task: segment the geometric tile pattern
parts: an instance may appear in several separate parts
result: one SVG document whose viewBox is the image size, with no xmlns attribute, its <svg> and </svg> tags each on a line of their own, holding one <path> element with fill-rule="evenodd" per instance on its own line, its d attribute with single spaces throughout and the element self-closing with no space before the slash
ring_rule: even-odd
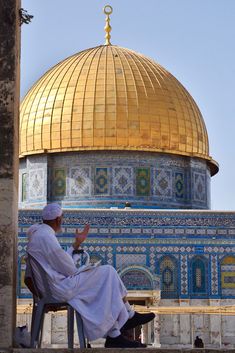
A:
<svg viewBox="0 0 235 353">
<path fill-rule="evenodd" d="M 116 267 L 119 269 L 132 265 L 146 265 L 146 255 L 142 254 L 117 254 L 116 257 Z"/>
<path fill-rule="evenodd" d="M 155 247 L 153 246 L 151 246 L 149 250 L 150 250 L 149 259 L 150 267 L 152 271 L 155 271 L 155 264 L 156 260 Z"/>
<path fill-rule="evenodd" d="M 98 195 L 107 195 L 109 191 L 108 178 L 108 168 L 103 168 L 97 167 L 95 171 L 95 186 L 94 184 L 95 194 Z"/>
<path fill-rule="evenodd" d="M 112 186 L 112 193 L 115 195 L 134 195 L 134 172 L 132 167 L 113 167 L 112 170 L 112 177 L 113 181 Z"/>
<path fill-rule="evenodd" d="M 172 174 L 171 170 L 159 169 L 161 170 L 155 170 L 154 172 L 154 176 L 155 180 L 154 181 L 154 185 L 153 189 L 154 195 L 165 198 L 172 198 Z"/>
<path fill-rule="evenodd" d="M 53 172 L 53 195 L 56 197 L 61 197 L 65 195 L 66 195 L 66 170 L 62 168 L 58 169 L 54 169 Z"/>
<path fill-rule="evenodd" d="M 182 199 L 184 198 L 185 190 L 184 174 L 182 173 L 176 172 L 175 175 L 175 195 L 177 199 Z"/>
<path fill-rule="evenodd" d="M 69 192 L 71 196 L 84 195 L 91 195 L 91 187 L 92 183 L 91 178 L 91 171 L 89 167 L 78 167 L 74 168 L 70 168 L 70 175 Z"/>
<path fill-rule="evenodd" d="M 154 195 L 164 198 L 172 198 L 172 173 L 170 170 L 166 170 L 163 169 L 159 170 L 154 170 L 154 178 L 153 191 Z"/>
<path fill-rule="evenodd" d="M 29 173 L 29 181 L 30 185 L 29 192 L 29 198 L 34 200 L 37 199 L 42 198 L 44 195 L 44 170 L 42 169 L 38 169 L 36 170 L 31 170 Z"/>
<path fill-rule="evenodd" d="M 181 283 L 181 293 L 186 296 L 188 293 L 188 268 L 187 259 L 187 255 L 182 255 L 180 256 L 180 260 L 181 268 L 180 266 Z"/>
<path fill-rule="evenodd" d="M 196 201 L 205 201 L 206 197 L 206 182 L 205 175 L 197 172 L 193 172 L 193 186 L 194 184 L 193 192 L 193 199 Z"/>
<path fill-rule="evenodd" d="M 222 293 L 221 294 L 226 297 L 231 295 L 235 296 L 235 256 L 227 256 L 222 260 L 221 265 L 221 289 Z"/>
<path fill-rule="evenodd" d="M 137 168 L 136 171 L 136 195 L 139 196 L 149 196 L 150 194 L 150 168 Z"/>
<path fill-rule="evenodd" d="M 130 211 L 110 210 L 64 210 L 63 233 L 58 238 L 64 249 L 68 248 L 73 242 L 75 228 L 82 228 L 82 224 L 91 223 L 90 233 L 83 248 L 89 252 L 93 261 L 102 260 L 103 264 L 113 265 L 123 271 L 127 268 L 136 271 L 127 273 L 126 279 L 129 284 L 138 287 L 137 276 L 146 280 L 148 276 L 144 279 L 143 274 L 146 269 L 157 275 L 161 273 L 161 285 L 164 290 L 163 294 L 164 298 L 207 298 L 216 299 L 221 297 L 226 298 L 235 298 L 235 251 L 235 212 L 226 212 L 174 211 L 134 210 Z M 41 211 L 33 210 L 19 210 L 19 240 L 18 244 L 19 264 L 18 280 L 21 296 L 29 296 L 22 282 L 22 271 L 24 271 L 24 263 L 20 259 L 25 255 L 27 240 L 26 233 L 29 225 L 41 221 Z"/>
<path fill-rule="evenodd" d="M 91 259 L 98 256 L 101 258 L 97 260 L 103 259 L 102 260 L 102 264 L 106 264 L 106 263 L 113 266 L 113 250 L 112 246 L 95 246 L 91 245 L 89 246 L 85 246 L 83 247 L 85 251 L 87 251 L 90 255 Z M 106 256 L 107 254 L 107 258 Z"/>
<path fill-rule="evenodd" d="M 211 254 L 211 294 L 214 295 L 218 295 L 219 288 L 218 287 L 218 255 L 213 254 L 212 256 Z"/>
<path fill-rule="evenodd" d="M 23 201 L 25 209 L 32 206 L 37 199 L 30 197 L 31 183 L 30 174 L 44 170 L 44 196 L 48 197 L 47 202 L 53 202 L 63 197 L 66 207 L 118 207 L 123 207 L 125 201 L 129 201 L 136 206 L 145 208 L 149 207 L 166 208 L 208 208 L 210 201 L 210 176 L 205 162 L 200 162 L 178 156 L 146 155 L 146 159 L 138 153 L 110 154 L 103 152 L 89 154 L 89 158 L 85 155 L 69 155 L 61 156 L 52 155 L 48 158 L 30 157 L 21 165 L 20 182 L 21 186 L 25 173 L 29 176 L 27 186 L 29 192 L 23 194 L 27 199 Z M 47 174 L 53 176 L 47 180 Z M 57 170 L 55 178 L 55 169 Z"/>
<path fill-rule="evenodd" d="M 110 246 L 108 247 L 107 260 L 107 264 L 114 266 L 112 265 L 114 265 L 113 256 L 113 250 L 112 246 Z"/>
</svg>

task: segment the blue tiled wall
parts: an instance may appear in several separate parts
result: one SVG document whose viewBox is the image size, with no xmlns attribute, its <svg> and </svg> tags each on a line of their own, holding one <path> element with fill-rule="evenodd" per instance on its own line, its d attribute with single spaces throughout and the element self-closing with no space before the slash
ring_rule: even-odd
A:
<svg viewBox="0 0 235 353">
<path fill-rule="evenodd" d="M 64 207 L 71 208 L 75 207 L 92 208 L 105 208 L 116 207 L 123 208 L 126 201 L 130 202 L 134 208 L 179 209 L 208 209 L 210 205 L 210 174 L 206 161 L 198 159 L 167 154 L 131 152 L 101 152 L 79 153 L 69 153 L 36 156 L 31 156 L 21 161 L 20 176 L 20 208 L 33 207 L 42 207 L 47 200 L 60 202 Z M 27 177 L 27 191 L 23 190 L 23 181 Z M 23 193 L 26 197 L 22 197 Z"/>
<path fill-rule="evenodd" d="M 63 231 L 58 237 L 61 244 L 65 249 L 73 242 L 73 235 L 77 227 L 81 229 L 88 222 L 91 226 L 89 236 L 84 246 L 95 259 L 99 258 L 103 262 L 114 266 L 120 273 L 129 286 L 133 285 L 135 290 L 135 278 L 137 273 L 144 278 L 145 286 L 155 283 L 159 280 L 163 298 L 235 298 L 235 212 L 189 211 L 126 210 L 71 210 L 64 212 Z M 41 221 L 40 210 L 19 210 L 19 241 L 18 248 L 20 264 L 25 252 L 27 241 L 26 231 L 30 225 Z M 21 282 L 21 266 L 18 275 L 19 280 L 18 293 L 20 297 L 29 296 Z M 25 266 L 22 262 L 22 271 Z"/>
</svg>

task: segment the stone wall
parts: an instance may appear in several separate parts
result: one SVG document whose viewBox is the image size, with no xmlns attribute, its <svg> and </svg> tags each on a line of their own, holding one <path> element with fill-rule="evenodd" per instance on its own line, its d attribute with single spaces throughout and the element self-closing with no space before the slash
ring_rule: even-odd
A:
<svg viewBox="0 0 235 353">
<path fill-rule="evenodd" d="M 202 339 L 206 348 L 235 348 L 235 339 L 234 334 L 235 316 L 199 314 L 174 314 L 164 315 L 159 315 L 160 322 L 159 326 L 160 330 L 160 335 L 159 340 L 162 348 L 191 348 L 197 335 Z M 52 313 L 46 315 L 45 319 L 43 341 L 43 347 L 55 347 L 59 348 L 67 346 L 67 318 L 64 312 Z M 219 303 L 213 303 L 206 300 L 194 300 L 185 304 L 195 306 L 232 305 L 232 301 L 228 302 L 222 301 Z M 30 327 L 31 321 L 31 314 L 25 312 L 17 315 L 17 325 L 22 326 L 26 324 Z M 147 330 L 148 334 L 145 339 L 146 343 L 151 346 L 154 344 L 154 332 L 153 325 L 147 324 Z M 183 306 L 184 304 L 177 301 L 166 302 L 166 300 L 160 300 L 159 306 L 171 306 L 173 308 L 177 306 Z M 102 346 L 105 342 L 101 339 L 93 343 L 93 347 Z M 75 326 L 75 347 L 79 345 Z"/>
<path fill-rule="evenodd" d="M 144 350 L 138 349 L 139 353 L 145 352 L 154 353 L 220 353 L 218 352 L 223 353 L 225 352 L 224 348 L 220 349 L 215 349 L 211 348 L 207 349 L 191 349 L 185 348 L 179 349 L 175 348 L 167 349 L 162 348 L 156 349 L 158 348 L 148 350 L 147 348 L 143 349 Z M 40 349 L 42 350 L 34 349 L 27 349 L 27 353 L 51 353 L 51 349 Z M 101 348 L 97 348 L 93 349 L 89 349 L 89 353 L 103 353 L 105 349 Z M 5 353 L 23 353 L 26 351 L 23 349 L 15 349 L 13 350 L 8 350 L 4 352 Z M 71 353 L 71 350 L 65 349 L 57 349 L 56 352 L 59 353 Z M 121 349 L 109 349 L 108 353 L 120 353 Z M 137 351 L 133 349 L 129 349 L 125 348 L 125 353 L 133 353 Z M 226 349 L 226 353 L 234 353 L 234 349 Z M 77 353 L 81 351 L 75 350 L 73 351 Z M 3 353 L 3 352 L 0 351 L 0 353 Z"/>
<path fill-rule="evenodd" d="M 217 348 L 224 347 L 228 348 L 235 347 L 234 329 L 235 321 L 235 316 L 230 316 L 223 315 L 194 313 L 192 314 L 178 314 L 160 315 L 160 341 L 162 347 L 170 347 L 185 346 L 190 347 L 196 336 L 199 336 L 203 341 L 206 347 L 210 347 Z M 217 306 L 234 305 L 234 300 L 219 300 L 197 299 L 187 301 L 171 300 L 161 300 L 159 306 L 175 307 L 184 306 L 186 309 L 191 306 L 206 307 Z"/>
<path fill-rule="evenodd" d="M 0 255 L 0 340 L 0 347 L 10 347 L 12 344 L 12 334 L 15 323 L 15 307 L 16 293 L 15 289 L 16 281 L 16 265 L 17 261 L 16 252 L 17 230 L 18 169 L 18 122 L 19 100 L 19 50 L 20 46 L 19 27 L 19 13 L 20 1 L 16 0 L 0 0 Z"/>
</svg>

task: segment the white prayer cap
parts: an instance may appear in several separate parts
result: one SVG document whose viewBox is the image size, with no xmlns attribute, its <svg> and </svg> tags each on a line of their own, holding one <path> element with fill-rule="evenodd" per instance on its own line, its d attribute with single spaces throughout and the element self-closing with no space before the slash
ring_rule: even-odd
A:
<svg viewBox="0 0 235 353">
<path fill-rule="evenodd" d="M 45 206 L 42 211 L 42 216 L 43 220 L 53 220 L 57 218 L 62 216 L 62 210 L 59 204 L 53 203 L 52 203 Z"/>
</svg>

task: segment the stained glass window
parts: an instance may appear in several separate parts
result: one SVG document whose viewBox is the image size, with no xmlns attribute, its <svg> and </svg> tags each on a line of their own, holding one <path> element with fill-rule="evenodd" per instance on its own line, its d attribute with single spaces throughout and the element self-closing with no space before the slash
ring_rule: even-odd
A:
<svg viewBox="0 0 235 353">
<path fill-rule="evenodd" d="M 208 263 L 207 259 L 200 257 L 196 257 L 192 259 L 191 266 L 191 280 L 192 286 L 191 290 L 192 294 L 200 295 L 204 295 L 207 294 L 207 282 L 206 280 L 208 268 Z"/>
<path fill-rule="evenodd" d="M 124 273 L 121 277 L 124 284 L 128 290 L 140 289 L 145 290 L 152 290 L 153 288 L 152 282 L 151 280 L 145 271 L 141 271 L 140 269 L 132 269 L 134 270 L 130 270 Z"/>
<path fill-rule="evenodd" d="M 169 256 L 165 256 L 161 259 L 160 264 L 160 268 L 161 288 L 161 297 L 164 298 L 173 298 L 178 297 L 178 290 L 177 269 L 177 260 Z"/>
</svg>

